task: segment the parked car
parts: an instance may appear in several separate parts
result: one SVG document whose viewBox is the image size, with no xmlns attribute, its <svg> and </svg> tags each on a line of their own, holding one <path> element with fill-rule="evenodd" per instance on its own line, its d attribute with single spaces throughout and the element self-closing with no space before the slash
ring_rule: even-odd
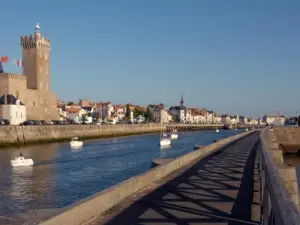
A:
<svg viewBox="0 0 300 225">
<path fill-rule="evenodd" d="M 25 125 L 23 126 L 32 125 L 36 125 L 33 123 L 35 122 L 31 120 L 27 120 L 20 124 L 21 125 Z"/>
<path fill-rule="evenodd" d="M 10 121 L 7 119 L 0 119 L 0 125 L 10 125 Z"/>
</svg>

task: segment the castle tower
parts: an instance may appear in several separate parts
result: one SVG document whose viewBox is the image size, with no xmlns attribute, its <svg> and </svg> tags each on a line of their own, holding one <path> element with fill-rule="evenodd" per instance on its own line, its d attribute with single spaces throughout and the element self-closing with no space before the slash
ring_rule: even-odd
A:
<svg viewBox="0 0 300 225">
<path fill-rule="evenodd" d="M 33 89 L 40 90 L 48 92 L 50 89 L 50 66 L 49 62 L 50 58 L 50 53 L 51 45 L 50 40 L 40 35 L 40 27 L 38 23 L 37 23 L 34 34 L 29 36 L 21 36 L 21 44 L 23 51 L 23 75 L 27 77 L 27 89 Z"/>
</svg>

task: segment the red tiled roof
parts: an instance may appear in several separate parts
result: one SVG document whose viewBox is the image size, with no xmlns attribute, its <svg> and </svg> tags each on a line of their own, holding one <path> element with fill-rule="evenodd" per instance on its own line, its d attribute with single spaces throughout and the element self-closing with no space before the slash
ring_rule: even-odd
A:
<svg viewBox="0 0 300 225">
<path fill-rule="evenodd" d="M 65 110 L 69 113 L 75 113 L 80 111 L 82 109 L 80 108 L 68 108 Z"/>
</svg>

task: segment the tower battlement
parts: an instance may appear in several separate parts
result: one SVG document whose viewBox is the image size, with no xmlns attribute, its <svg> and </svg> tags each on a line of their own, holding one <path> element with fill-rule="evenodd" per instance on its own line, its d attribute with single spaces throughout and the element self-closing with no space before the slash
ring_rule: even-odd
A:
<svg viewBox="0 0 300 225">
<path fill-rule="evenodd" d="M 42 36 L 41 37 L 40 31 L 40 27 L 38 23 L 37 24 L 35 30 L 35 31 L 34 35 L 26 36 L 22 36 L 21 39 L 21 45 L 23 49 L 27 49 L 41 47 L 51 48 L 51 44 L 50 40 Z"/>
<path fill-rule="evenodd" d="M 22 48 L 26 49 L 40 47 L 40 46 L 44 47 L 51 48 L 51 41 L 48 39 L 42 36 L 35 36 L 29 35 L 31 36 L 22 36 L 21 39 L 21 44 Z"/>
</svg>

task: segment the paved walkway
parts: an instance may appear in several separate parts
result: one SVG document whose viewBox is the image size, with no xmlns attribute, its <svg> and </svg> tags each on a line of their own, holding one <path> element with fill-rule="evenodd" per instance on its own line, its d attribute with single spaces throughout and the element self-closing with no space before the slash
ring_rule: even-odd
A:
<svg viewBox="0 0 300 225">
<path fill-rule="evenodd" d="M 194 225 L 198 224 L 213 225 L 236 225 L 257 224 L 251 220 L 251 207 L 253 195 L 253 179 L 254 163 L 258 146 L 257 142 L 258 134 L 257 132 L 245 138 L 206 158 L 200 161 L 187 171 L 158 188 L 153 192 L 140 199 L 111 220 L 105 223 L 108 225 L 157 225 L 161 224 L 166 225 L 174 224 L 183 225 Z"/>
</svg>

